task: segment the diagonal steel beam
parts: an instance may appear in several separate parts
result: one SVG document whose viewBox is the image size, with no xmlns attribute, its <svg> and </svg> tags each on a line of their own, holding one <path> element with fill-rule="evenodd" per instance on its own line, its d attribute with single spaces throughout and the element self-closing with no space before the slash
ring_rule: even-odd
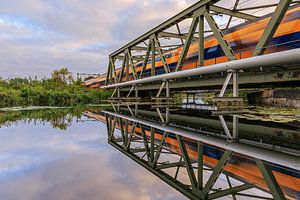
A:
<svg viewBox="0 0 300 200">
<path fill-rule="evenodd" d="M 179 26 L 177 22 L 176 27 L 179 35 L 181 35 L 180 27 Z M 182 45 L 184 45 L 184 43 L 183 38 L 180 38 Z"/>
<path fill-rule="evenodd" d="M 240 0 L 236 0 L 234 5 L 232 9 L 233 11 L 237 12 L 239 11 L 236 11 L 237 8 L 239 4 Z M 231 23 L 233 17 L 234 16 L 230 15 L 225 29 L 228 29 Z"/>
<path fill-rule="evenodd" d="M 121 135 L 123 142 L 123 144 L 126 142 L 124 130 L 124 124 L 122 118 L 119 118 L 119 123 Z"/>
<path fill-rule="evenodd" d="M 160 118 L 162 123 L 165 124 L 165 121 L 163 116 L 159 108 L 156 108 L 156 110 Z"/>
<path fill-rule="evenodd" d="M 122 65 L 119 76 L 119 79 L 118 79 L 120 83 L 122 80 L 122 78 L 125 66 L 126 66 L 127 58 L 126 53 L 123 59 Z"/>
<path fill-rule="evenodd" d="M 143 63 L 143 64 L 139 77 L 140 80 L 142 77 L 142 75 L 147 65 L 149 58 L 151 47 L 151 41 L 149 38 L 149 40 L 145 56 Z"/>
<path fill-rule="evenodd" d="M 106 125 L 107 129 L 108 138 L 109 140 L 109 135 L 111 126 L 110 121 L 108 115 L 109 114 L 105 114 Z"/>
<path fill-rule="evenodd" d="M 233 75 L 233 73 L 228 73 L 226 77 L 220 92 L 219 97 L 223 97 L 226 91 L 228 85 Z"/>
<path fill-rule="evenodd" d="M 116 71 L 115 63 L 115 59 L 113 58 L 109 58 L 109 61 L 111 65 L 111 69 L 114 76 L 114 81 L 115 83 L 119 82 L 118 79 Z"/>
<path fill-rule="evenodd" d="M 126 144 L 125 149 L 126 151 L 130 150 L 131 141 L 132 141 L 134 134 L 136 126 L 136 124 L 135 122 L 132 126 L 132 127 L 131 131 L 128 131 L 129 135 L 129 137 Z"/>
<path fill-rule="evenodd" d="M 132 110 L 133 109 L 131 109 L 129 104 L 127 104 L 127 107 L 129 111 L 132 116 L 135 116 Z"/>
<path fill-rule="evenodd" d="M 142 133 L 142 137 L 146 151 L 147 158 L 149 166 L 150 165 L 151 165 L 152 162 L 150 156 L 150 151 L 147 138 L 145 131 L 141 126 Z"/>
<path fill-rule="evenodd" d="M 258 159 L 256 159 L 257 166 L 258 166 L 263 176 L 266 183 L 269 188 L 270 192 L 275 200 L 284 200 L 286 199 L 275 177 L 272 171 L 269 166 L 266 165 L 262 160 Z"/>
<path fill-rule="evenodd" d="M 233 139 L 233 138 L 230 132 L 223 116 L 224 115 L 219 115 L 219 119 L 223 128 L 224 131 L 226 135 L 229 139 Z"/>
<path fill-rule="evenodd" d="M 150 37 L 151 43 L 151 76 L 155 76 L 155 68 L 156 70 L 155 65 L 155 58 L 156 54 L 155 47 L 155 43 L 153 39 L 154 35 Z"/>
<path fill-rule="evenodd" d="M 213 193 L 208 195 L 208 199 L 214 199 L 226 196 L 232 194 L 237 194 L 235 193 L 250 189 L 251 187 L 252 189 L 252 186 L 248 184 L 245 184 L 238 186 L 222 190 L 223 191 Z"/>
<path fill-rule="evenodd" d="M 156 35 L 153 39 L 154 39 L 155 44 L 157 48 L 157 50 L 161 58 L 161 62 L 162 61 L 165 72 L 165 73 L 169 73 L 170 71 L 169 65 L 167 63 L 165 56 L 162 51 L 160 42 L 159 41 Z"/>
<path fill-rule="evenodd" d="M 166 83 L 166 81 L 163 81 L 157 93 L 156 97 L 158 98 L 160 95 Z"/>
<path fill-rule="evenodd" d="M 127 55 L 130 62 L 131 63 L 132 73 L 135 80 L 137 79 L 136 69 L 135 68 L 134 63 L 131 52 L 131 49 L 128 49 L 127 51 Z"/>
<path fill-rule="evenodd" d="M 197 182 L 194 171 L 193 170 L 192 164 L 190 159 L 186 148 L 183 139 L 182 141 L 182 137 L 178 135 L 176 135 L 177 140 L 181 151 L 181 153 L 185 162 L 186 167 L 189 177 L 192 187 L 193 188 L 197 188 Z"/>
<path fill-rule="evenodd" d="M 135 87 L 135 85 L 132 85 L 130 90 L 129 91 L 127 95 L 127 97 L 130 97 L 130 95 Z"/>
<path fill-rule="evenodd" d="M 209 192 L 215 183 L 219 176 L 222 172 L 224 168 L 224 167 L 229 160 L 233 154 L 233 151 L 227 150 L 223 153 L 223 154 L 217 165 L 215 167 L 212 174 L 211 175 L 205 185 L 203 190 L 203 194 L 206 196 L 207 196 Z"/>
<path fill-rule="evenodd" d="M 110 126 L 109 131 L 109 135 L 108 140 L 111 140 L 109 141 L 113 140 L 114 136 L 113 135 L 114 133 L 117 120 L 116 117 L 114 117 L 113 121 L 111 117 L 109 120 L 109 128 Z"/>
<path fill-rule="evenodd" d="M 257 56 L 262 54 L 265 52 L 266 48 L 269 44 L 273 37 L 285 14 L 288 9 L 289 6 L 292 1 L 293 0 L 280 0 L 280 1 L 274 13 L 273 13 L 268 25 L 267 26 L 261 38 L 256 46 L 254 51 L 252 55 L 255 56 Z"/>
<path fill-rule="evenodd" d="M 176 169 L 175 175 L 174 178 L 176 180 L 178 176 L 179 170 L 181 166 L 182 165 L 178 165 Z M 179 161 L 179 163 L 180 161 L 181 163 L 183 158 L 181 154 Z"/>
<path fill-rule="evenodd" d="M 187 55 L 191 42 L 195 32 L 195 30 L 197 26 L 199 19 L 198 17 L 194 17 L 189 30 L 188 36 L 186 40 L 183 48 L 181 52 L 180 57 L 177 64 L 175 71 L 179 71 Z"/>
<path fill-rule="evenodd" d="M 223 51 L 230 61 L 235 60 L 235 56 L 233 51 L 227 42 L 224 38 L 224 34 L 222 32 L 219 28 L 217 24 L 210 13 L 208 12 L 210 11 L 206 11 L 204 14 L 205 17 L 215 36 Z"/>
<path fill-rule="evenodd" d="M 226 175 L 225 174 L 226 178 L 229 188 L 233 188 L 229 177 L 230 176 Z M 236 195 L 237 192 L 233 193 L 231 195 L 233 199 L 233 200 L 237 200 Z"/>
<path fill-rule="evenodd" d="M 157 160 L 158 162 L 159 157 L 161 154 L 161 152 L 163 148 L 163 146 L 165 142 L 166 137 L 168 136 L 168 132 L 164 132 L 164 133 L 161 139 L 160 143 L 157 148 L 158 148 L 153 161 L 153 165 L 156 166 L 157 164 Z"/>
<path fill-rule="evenodd" d="M 106 74 L 105 85 L 108 85 L 108 82 L 110 79 L 111 65 L 110 61 L 109 60 L 107 72 Z"/>
</svg>

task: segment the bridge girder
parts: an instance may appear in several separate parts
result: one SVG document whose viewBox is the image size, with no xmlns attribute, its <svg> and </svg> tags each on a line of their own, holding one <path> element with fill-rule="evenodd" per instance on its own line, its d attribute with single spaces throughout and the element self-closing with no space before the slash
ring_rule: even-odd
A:
<svg viewBox="0 0 300 200">
<path fill-rule="evenodd" d="M 152 29 L 113 53 L 109 57 L 109 63 L 107 73 L 107 86 L 110 82 L 117 83 L 121 83 L 124 71 L 126 76 L 126 81 L 129 81 L 129 71 L 131 70 L 133 73 L 134 80 L 141 79 L 147 64 L 151 61 L 151 76 L 156 76 L 155 60 L 159 58 L 162 63 L 165 73 L 172 73 L 166 61 L 166 48 L 170 46 L 182 47 L 177 65 L 175 71 L 180 71 L 185 60 L 192 42 L 195 41 L 199 43 L 198 48 L 199 55 L 198 64 L 199 67 L 204 65 L 204 38 L 205 34 L 210 33 L 216 38 L 224 53 L 227 57 L 229 61 L 234 61 L 236 57 L 234 52 L 224 37 L 223 31 L 227 29 L 231 24 L 232 18 L 236 18 L 248 21 L 256 20 L 259 17 L 243 11 L 261 8 L 276 7 L 275 11 L 271 17 L 270 22 L 256 46 L 253 56 L 261 55 L 269 44 L 277 28 L 290 5 L 298 3 L 300 1 L 284 0 L 280 0 L 279 4 L 273 5 L 274 4 L 256 6 L 245 8 L 239 8 L 239 0 L 237 0 L 231 9 L 222 7 L 216 4 L 225 0 L 203 0 L 196 3 L 173 17 Z M 218 25 L 214 17 L 215 14 L 229 15 L 229 19 L 225 28 Z M 179 26 L 185 19 L 193 19 L 187 33 L 183 33 Z M 165 45 L 161 43 L 161 38 L 167 38 L 179 39 L 181 43 Z M 123 59 L 123 63 L 118 78 L 116 74 L 116 68 L 114 63 L 116 59 Z M 140 74 L 136 73 L 135 63 L 143 61 Z M 238 73 L 228 72 L 228 83 L 232 77 L 237 77 Z M 136 55 L 131 52 L 136 50 L 145 53 L 144 55 Z M 221 93 L 223 94 L 228 84 L 224 83 Z M 235 91 L 238 91 L 238 82 L 235 86 Z M 175 28 L 176 32 L 172 32 L 170 28 Z"/>
</svg>

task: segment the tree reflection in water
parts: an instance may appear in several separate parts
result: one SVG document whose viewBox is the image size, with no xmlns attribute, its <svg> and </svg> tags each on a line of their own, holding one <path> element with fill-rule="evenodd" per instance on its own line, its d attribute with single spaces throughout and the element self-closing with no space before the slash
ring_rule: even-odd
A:
<svg viewBox="0 0 300 200">
<path fill-rule="evenodd" d="M 72 121 L 74 120 L 78 121 L 81 119 L 82 115 L 83 112 L 89 110 L 95 110 L 98 108 L 91 108 L 82 107 L 78 108 L 63 108 L 53 109 L 45 108 L 47 109 L 27 110 L 10 111 L 4 112 L 0 112 L 0 128 L 4 126 L 11 126 L 17 123 L 23 123 L 27 124 L 32 123 L 37 124 L 37 123 L 45 125 L 47 123 L 48 123 L 54 128 L 62 130 L 66 130 L 68 127 L 72 125 Z"/>
</svg>

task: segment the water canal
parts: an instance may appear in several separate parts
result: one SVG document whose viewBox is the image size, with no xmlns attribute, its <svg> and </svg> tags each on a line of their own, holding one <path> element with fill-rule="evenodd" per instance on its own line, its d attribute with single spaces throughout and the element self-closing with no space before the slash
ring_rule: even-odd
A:
<svg viewBox="0 0 300 200">
<path fill-rule="evenodd" d="M 136 115 L 127 107 L 116 107 L 102 108 L 95 107 L 75 109 L 44 109 L 4 111 L 0 112 L 0 199 L 10 200 L 43 199 L 195 199 L 203 198 L 236 199 L 269 199 L 283 195 L 288 199 L 300 199 L 300 173 L 299 166 L 300 136 L 299 115 L 295 112 L 270 111 L 267 107 L 263 113 L 261 108 L 250 108 L 240 115 L 224 115 L 223 118 L 230 133 L 236 127 L 236 135 L 228 137 L 219 116 L 214 114 L 210 111 L 204 111 L 173 108 L 169 110 L 168 124 L 162 122 L 166 117 L 163 107 L 160 117 L 156 110 L 140 107 Z"/>
</svg>

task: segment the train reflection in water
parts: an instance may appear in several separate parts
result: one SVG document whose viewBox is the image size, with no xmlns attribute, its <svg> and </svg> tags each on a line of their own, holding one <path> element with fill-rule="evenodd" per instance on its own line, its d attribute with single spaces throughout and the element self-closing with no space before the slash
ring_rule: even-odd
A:
<svg viewBox="0 0 300 200">
<path fill-rule="evenodd" d="M 213 199 L 227 196 L 234 199 L 239 198 L 278 199 L 300 199 L 300 187 L 299 130 L 277 127 L 274 123 L 271 128 L 265 124 L 247 124 L 242 121 L 238 124 L 238 135 L 234 138 L 226 138 L 221 124 L 218 117 L 195 117 L 189 116 L 185 113 L 169 113 L 169 124 L 160 124 L 158 113 L 147 110 L 139 110 L 138 115 L 134 116 L 124 109 L 117 111 L 103 111 L 99 113 L 85 113 L 89 116 L 107 123 L 108 143 L 141 165 L 179 191 L 191 199 Z M 228 130 L 232 129 L 233 124 L 228 124 Z M 278 142 L 282 140 L 282 147 Z"/>
</svg>

